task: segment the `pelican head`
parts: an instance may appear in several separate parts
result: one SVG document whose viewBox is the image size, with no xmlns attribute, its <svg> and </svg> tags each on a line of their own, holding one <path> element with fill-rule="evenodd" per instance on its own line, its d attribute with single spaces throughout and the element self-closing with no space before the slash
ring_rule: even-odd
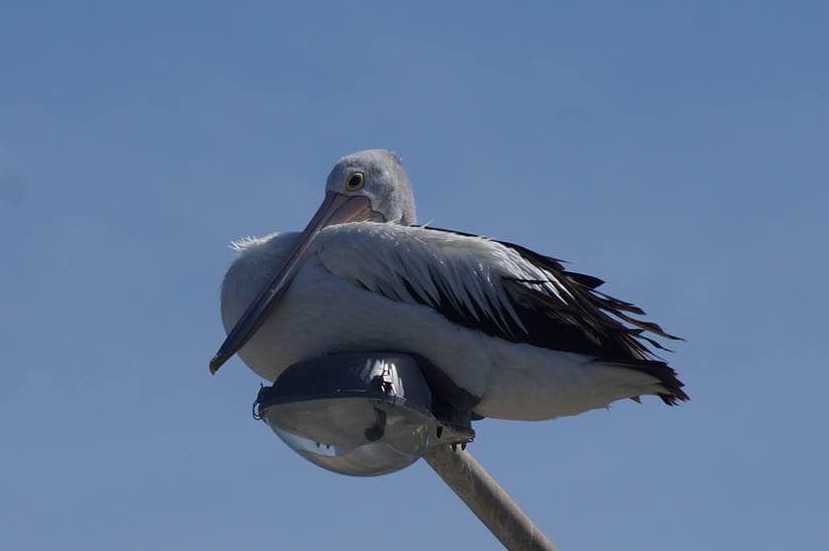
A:
<svg viewBox="0 0 829 551">
<path fill-rule="evenodd" d="M 377 149 L 362 151 L 348 155 L 339 160 L 328 175 L 325 192 L 348 197 L 363 197 L 369 201 L 372 214 L 370 220 L 408 225 L 416 223 L 414 203 L 410 183 L 397 154 L 388 150 Z"/>
<path fill-rule="evenodd" d="M 327 179 L 325 198 L 306 228 L 285 263 L 272 277 L 235 325 L 210 363 L 210 369 L 213 374 L 234 354 L 243 347 L 262 325 L 273 307 L 284 292 L 309 253 L 315 236 L 328 225 L 366 221 L 412 224 L 416 221 L 414 203 L 410 183 L 404 171 L 399 157 L 391 151 L 376 149 L 357 152 L 341 158 L 332 169 Z"/>
</svg>

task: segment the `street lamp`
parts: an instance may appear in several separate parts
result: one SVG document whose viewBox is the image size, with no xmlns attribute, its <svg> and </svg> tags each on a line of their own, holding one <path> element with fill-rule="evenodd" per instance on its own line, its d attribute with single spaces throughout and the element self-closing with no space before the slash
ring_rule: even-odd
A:
<svg viewBox="0 0 829 551">
<path fill-rule="evenodd" d="M 556 551 L 554 546 L 485 470 L 464 448 L 474 438 L 472 409 L 479 400 L 453 384 L 449 378 L 424 359 L 393 352 L 332 354 L 294 364 L 284 371 L 271 386 L 261 388 L 254 404 L 254 416 L 266 422 L 282 440 L 302 457 L 325 469 L 352 476 L 375 476 L 402 470 L 422 457 L 504 545 L 509 550 Z"/>
<path fill-rule="evenodd" d="M 434 444 L 465 444 L 474 437 L 469 416 L 445 416 L 446 407 L 433 408 L 432 391 L 417 361 L 409 355 L 390 353 L 353 353 L 328 356 L 294 364 L 282 373 L 272 386 L 261 388 L 255 404 L 255 417 L 263 419 L 283 441 L 301 456 L 319 466 L 338 473 L 356 476 L 374 476 L 390 473 L 407 467 L 423 456 L 428 446 Z"/>
</svg>

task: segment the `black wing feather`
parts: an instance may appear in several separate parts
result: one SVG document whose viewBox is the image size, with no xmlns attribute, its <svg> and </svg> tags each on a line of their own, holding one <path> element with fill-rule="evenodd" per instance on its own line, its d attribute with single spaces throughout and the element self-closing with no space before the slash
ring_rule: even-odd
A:
<svg viewBox="0 0 829 551">
<path fill-rule="evenodd" d="M 659 395 L 665 403 L 672 405 L 689 399 L 675 371 L 664 361 L 655 356 L 647 345 L 659 350 L 670 351 L 646 333 L 667 340 L 683 340 L 654 323 L 634 318 L 646 314 L 641 308 L 597 290 L 605 281 L 590 275 L 567 271 L 560 260 L 537 253 L 522 246 L 507 242 L 494 241 L 511 249 L 536 266 L 552 274 L 573 298 L 565 301 L 547 292 L 543 286 L 544 282 L 515 279 L 505 279 L 501 282 L 512 298 L 511 302 L 522 325 L 509 320 L 493 320 L 476 306 L 474 312 L 452 300 L 452 295 L 441 284 L 441 278 L 433 275 L 433 280 L 438 291 L 438 304 L 427 297 L 421 297 L 407 281 L 403 283 L 414 298 L 437 309 L 449 320 L 513 342 L 519 342 L 553 350 L 590 355 L 602 362 L 647 373 L 660 381 L 667 392 Z M 465 236 L 478 237 L 471 234 L 431 227 L 427 229 Z"/>
</svg>

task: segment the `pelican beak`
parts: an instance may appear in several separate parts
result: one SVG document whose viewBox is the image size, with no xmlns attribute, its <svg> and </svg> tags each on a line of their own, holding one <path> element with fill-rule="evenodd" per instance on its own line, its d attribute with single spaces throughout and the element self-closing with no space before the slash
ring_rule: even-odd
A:
<svg viewBox="0 0 829 551">
<path fill-rule="evenodd" d="M 209 364 L 210 370 L 213 374 L 231 357 L 243 347 L 263 324 L 272 308 L 277 304 L 279 299 L 284 293 L 311 250 L 311 245 L 316 235 L 324 228 L 331 225 L 369 220 L 373 213 L 369 199 L 364 196 L 348 196 L 332 192 L 327 192 L 325 199 L 303 232 L 297 244 L 291 252 L 286 262 L 273 276 L 228 334 L 224 342 Z"/>
</svg>

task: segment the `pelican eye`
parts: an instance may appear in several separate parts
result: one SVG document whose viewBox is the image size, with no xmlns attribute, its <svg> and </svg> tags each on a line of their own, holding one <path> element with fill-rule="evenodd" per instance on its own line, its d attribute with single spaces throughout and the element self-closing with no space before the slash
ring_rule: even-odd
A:
<svg viewBox="0 0 829 551">
<path fill-rule="evenodd" d="M 361 172 L 354 172 L 347 177 L 344 184 L 344 188 L 348 191 L 356 191 L 360 189 L 364 186 L 365 182 L 365 175 Z"/>
</svg>

